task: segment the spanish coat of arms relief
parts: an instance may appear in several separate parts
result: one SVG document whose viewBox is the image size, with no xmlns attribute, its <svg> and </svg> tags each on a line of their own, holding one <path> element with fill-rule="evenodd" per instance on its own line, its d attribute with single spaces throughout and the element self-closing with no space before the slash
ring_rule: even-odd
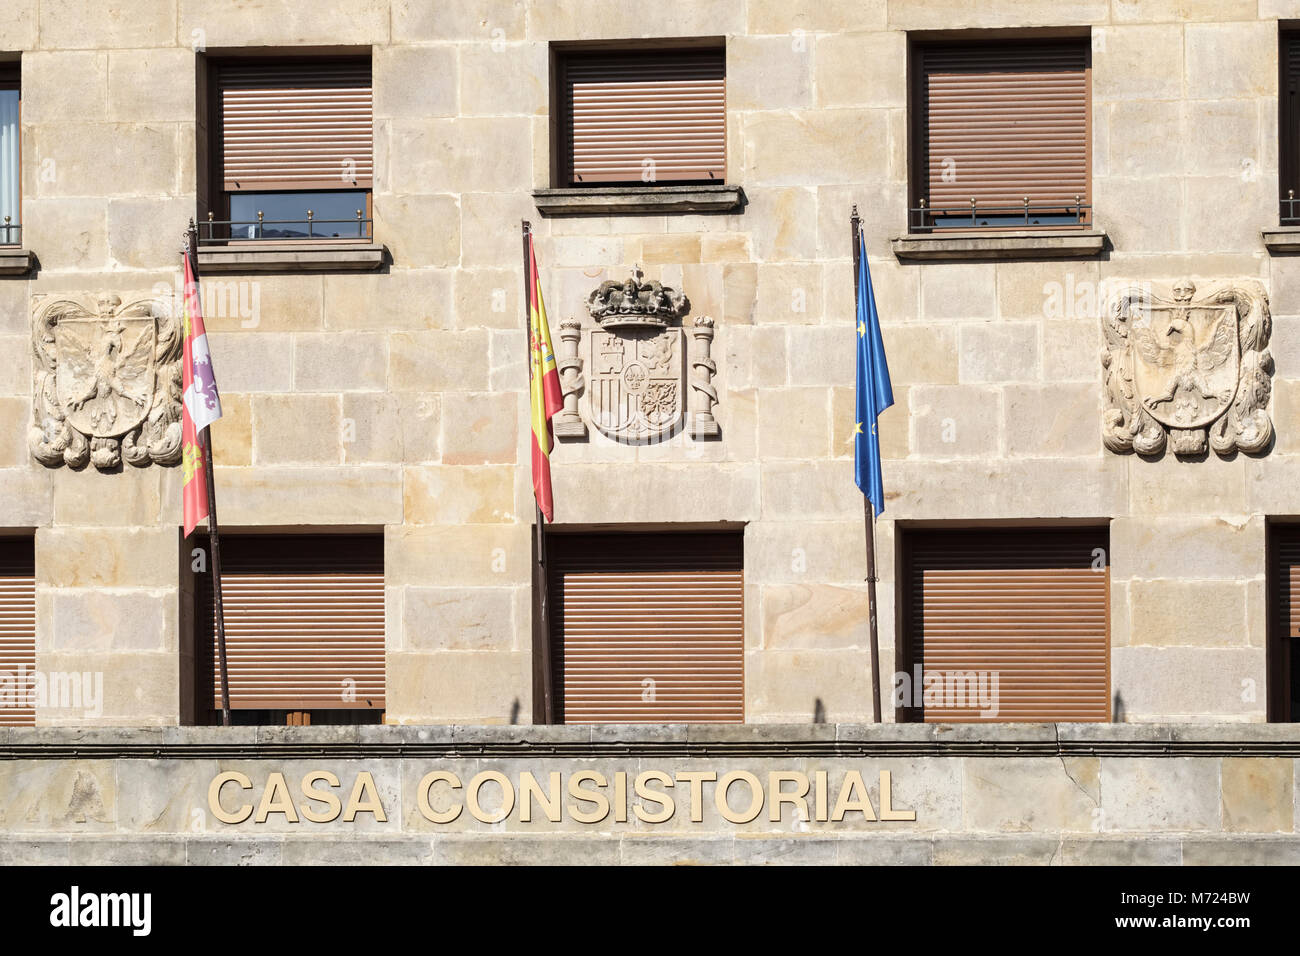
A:
<svg viewBox="0 0 1300 956">
<path fill-rule="evenodd" d="M 1273 427 L 1266 410 L 1270 395 L 1272 360 L 1267 348 L 1271 327 L 1267 298 L 1258 281 L 1219 282 L 1198 297 L 1196 285 L 1185 279 L 1174 283 L 1168 295 L 1155 294 L 1148 286 L 1129 286 L 1116 296 L 1103 322 L 1107 345 L 1102 353 L 1106 406 L 1103 418 L 1103 441 L 1109 450 L 1155 457 L 1168 448 L 1178 455 L 1199 455 L 1209 447 L 1221 455 L 1265 450 L 1272 439 Z"/>
<path fill-rule="evenodd" d="M 681 322 L 691 306 L 683 294 L 655 280 L 645 281 L 639 270 L 624 281 L 606 281 L 589 295 L 586 306 L 598 326 L 588 333 L 585 354 L 579 357 L 580 322 L 571 319 L 561 323 L 562 348 L 559 360 L 566 409 L 555 418 L 557 438 L 586 438 L 577 404 L 579 395 L 585 395 L 586 418 L 606 437 L 623 443 L 638 444 L 667 440 L 688 425 L 692 439 L 719 437 L 720 431 L 712 412 L 718 396 L 711 380 L 717 368 L 710 354 L 714 330 L 712 318 L 698 316 L 690 330 L 695 347 L 691 348 Z"/>
<path fill-rule="evenodd" d="M 44 465 L 82 467 L 90 462 L 100 469 L 116 468 L 123 460 L 132 465 L 176 464 L 181 457 L 181 329 L 166 302 L 155 297 L 137 299 L 124 304 L 115 294 L 90 301 L 84 298 L 52 298 L 37 302 L 33 331 L 34 371 L 34 420 L 28 436 L 32 455 Z"/>
</svg>

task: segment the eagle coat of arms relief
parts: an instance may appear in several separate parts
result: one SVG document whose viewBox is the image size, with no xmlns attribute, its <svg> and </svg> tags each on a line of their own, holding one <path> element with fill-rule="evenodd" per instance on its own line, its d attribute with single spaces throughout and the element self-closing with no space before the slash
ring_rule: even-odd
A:
<svg viewBox="0 0 1300 956">
<path fill-rule="evenodd" d="M 47 466 L 83 467 L 89 462 L 101 469 L 117 467 L 123 460 L 135 466 L 178 463 L 181 452 L 181 329 L 170 309 L 157 297 L 134 300 L 124 305 L 118 296 L 104 296 L 90 306 L 74 299 L 58 298 L 39 304 L 34 324 L 34 421 L 28 437 L 33 456 Z"/>
<path fill-rule="evenodd" d="M 1266 410 L 1271 388 L 1272 359 L 1267 349 L 1272 323 L 1264 290 L 1256 280 L 1220 283 L 1199 298 L 1191 280 L 1175 282 L 1168 296 L 1155 294 L 1146 286 L 1131 286 L 1117 296 L 1103 324 L 1107 343 L 1102 353 L 1106 399 L 1102 440 L 1114 452 L 1134 451 L 1143 456 L 1160 455 L 1167 446 L 1177 455 L 1203 454 L 1208 446 L 1221 455 L 1265 450 L 1272 438 L 1273 427 Z"/>
</svg>

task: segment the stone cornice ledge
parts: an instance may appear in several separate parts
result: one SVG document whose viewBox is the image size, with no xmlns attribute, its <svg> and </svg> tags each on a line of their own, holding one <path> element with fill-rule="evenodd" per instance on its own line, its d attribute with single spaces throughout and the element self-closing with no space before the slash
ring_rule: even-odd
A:
<svg viewBox="0 0 1300 956">
<path fill-rule="evenodd" d="M 597 187 L 536 189 L 533 193 L 534 202 L 542 216 L 636 214 L 656 214 L 736 211 L 744 205 L 744 194 L 741 186 L 722 184 L 687 186 Z"/>
<path fill-rule="evenodd" d="M 915 724 L 827 724 L 519 726 L 358 726 L 338 727 L 0 728 L 0 759 L 214 759 L 593 758 L 648 757 L 702 758 L 859 757 L 1171 757 L 1300 756 L 1300 724 Z"/>
<path fill-rule="evenodd" d="M 15 246 L 0 247 L 0 276 L 19 276 L 26 275 L 32 269 L 34 257 L 31 251 Z"/>
<path fill-rule="evenodd" d="M 1260 230 L 1266 248 L 1273 253 L 1300 253 L 1300 226 L 1280 226 Z"/>
<path fill-rule="evenodd" d="M 198 253 L 199 273 L 281 273 L 371 271 L 379 269 L 385 261 L 385 246 L 373 243 L 339 244 L 331 242 L 301 243 L 266 245 L 238 244 L 200 247 Z"/>
<path fill-rule="evenodd" d="M 1108 238 L 1103 230 L 1043 230 L 1006 231 L 970 234 L 944 233 L 917 233 L 894 237 L 891 241 L 893 252 L 899 260 L 957 260 L 1014 258 L 1031 259 L 1092 257 L 1101 254 Z"/>
</svg>

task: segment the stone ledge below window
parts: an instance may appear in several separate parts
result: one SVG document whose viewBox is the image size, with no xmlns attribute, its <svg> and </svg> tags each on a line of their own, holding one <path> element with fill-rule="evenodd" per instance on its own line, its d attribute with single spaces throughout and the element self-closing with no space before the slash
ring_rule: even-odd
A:
<svg viewBox="0 0 1300 956">
<path fill-rule="evenodd" d="M 1280 226 L 1263 229 L 1261 233 L 1266 248 L 1272 253 L 1300 253 L 1300 226 Z"/>
<path fill-rule="evenodd" d="M 371 243 L 341 244 L 321 242 L 290 243 L 256 247 L 249 244 L 200 246 L 197 254 L 200 274 L 227 273 L 279 273 L 373 271 L 379 269 L 385 261 L 386 251 L 384 245 Z"/>
<path fill-rule="evenodd" d="M 899 260 L 957 260 L 1014 258 L 1031 259 L 1089 257 L 1101 254 L 1107 242 L 1106 232 L 1097 230 L 1017 230 L 978 234 L 930 233 L 909 234 L 893 238 L 891 244 L 894 253 Z"/>
<path fill-rule="evenodd" d="M 0 247 L 0 276 L 22 276 L 30 272 L 34 263 L 34 256 L 31 251 L 15 246 Z"/>
<path fill-rule="evenodd" d="M 540 213 L 544 216 L 580 215 L 597 216 L 620 214 L 662 214 L 736 211 L 744 206 L 744 194 L 740 185 L 706 184 L 693 186 L 595 187 L 540 189 L 533 191 L 533 198 Z"/>
</svg>

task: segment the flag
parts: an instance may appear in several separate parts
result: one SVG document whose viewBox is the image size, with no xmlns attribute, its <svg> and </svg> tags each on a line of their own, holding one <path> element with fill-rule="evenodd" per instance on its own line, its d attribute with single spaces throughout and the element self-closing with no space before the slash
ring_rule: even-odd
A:
<svg viewBox="0 0 1300 956">
<path fill-rule="evenodd" d="M 877 420 L 882 412 L 893 404 L 892 390 L 861 229 L 857 237 L 859 253 L 857 284 L 856 335 L 857 339 L 856 380 L 855 473 L 857 486 L 872 503 L 875 516 L 884 511 L 884 499 Z"/>
<path fill-rule="evenodd" d="M 533 485 L 538 507 L 547 522 L 553 520 L 553 503 L 549 461 L 549 455 L 553 447 L 552 419 L 563 407 L 561 387 L 541 290 L 532 233 L 528 233 L 528 275 L 527 279 L 530 356 L 530 400 L 532 441 L 531 450 Z"/>
<path fill-rule="evenodd" d="M 198 438 L 202 430 L 221 417 L 220 401 L 215 382 L 202 314 L 197 281 L 189 254 L 183 252 L 184 289 L 182 300 L 183 329 L 182 396 L 182 451 L 184 532 L 188 536 L 200 521 L 209 516 L 209 503 L 203 453 Z"/>
</svg>

